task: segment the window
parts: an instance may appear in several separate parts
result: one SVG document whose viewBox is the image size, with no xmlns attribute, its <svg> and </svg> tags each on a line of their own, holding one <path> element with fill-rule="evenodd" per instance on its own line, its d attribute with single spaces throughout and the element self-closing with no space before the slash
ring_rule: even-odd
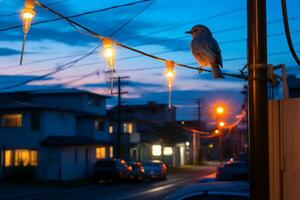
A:
<svg viewBox="0 0 300 200">
<path fill-rule="evenodd" d="M 131 123 L 124 123 L 123 126 L 123 132 L 125 133 L 129 133 L 129 134 L 133 133 L 133 124 Z"/>
<path fill-rule="evenodd" d="M 38 160 L 37 151 L 35 150 L 21 149 L 18 149 L 14 150 L 5 150 L 4 157 L 5 155 L 4 161 L 4 165 L 5 167 L 18 166 L 37 166 L 38 164 Z"/>
<path fill-rule="evenodd" d="M 37 131 L 40 129 L 40 114 L 38 113 L 31 113 L 31 129 Z"/>
<path fill-rule="evenodd" d="M 2 127 L 11 128 L 21 128 L 22 126 L 22 114 L 5 114 L 3 115 L 2 116 Z"/>
<path fill-rule="evenodd" d="M 114 129 L 113 131 L 113 125 L 109 125 L 108 133 L 109 132 L 111 134 L 113 134 Z"/>
<path fill-rule="evenodd" d="M 110 158 L 113 158 L 113 146 L 110 146 Z"/>
<path fill-rule="evenodd" d="M 5 151 L 5 155 L 4 166 L 6 167 L 10 167 L 12 164 L 12 156 L 13 152 L 11 150 L 7 150 Z"/>
<path fill-rule="evenodd" d="M 95 122 L 95 129 L 99 131 L 103 131 L 104 129 L 104 122 L 101 120 L 95 120 L 94 124 Z"/>
<path fill-rule="evenodd" d="M 106 151 L 105 147 L 99 147 L 97 148 L 96 149 L 96 159 L 102 159 L 106 158 Z"/>
<path fill-rule="evenodd" d="M 33 166 L 37 166 L 37 151 L 31 150 L 21 149 L 19 149 L 14 151 L 14 165 L 17 166 L 29 166 L 27 165 Z"/>
<path fill-rule="evenodd" d="M 101 107 L 102 104 L 101 99 L 102 98 L 93 97 L 89 97 L 88 100 L 88 105 L 91 106 Z"/>
</svg>

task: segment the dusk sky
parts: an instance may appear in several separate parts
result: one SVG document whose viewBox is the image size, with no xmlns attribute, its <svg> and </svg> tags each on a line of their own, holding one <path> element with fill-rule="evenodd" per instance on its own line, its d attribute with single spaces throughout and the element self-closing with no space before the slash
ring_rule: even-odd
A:
<svg viewBox="0 0 300 200">
<path fill-rule="evenodd" d="M 183 33 L 197 24 L 203 24 L 210 28 L 220 45 L 224 65 L 223 72 L 236 73 L 246 64 L 246 40 L 247 36 L 246 23 L 246 1 L 236 0 L 187 0 L 183 1 L 165 0 L 156 0 L 153 4 L 116 34 L 112 38 L 120 42 L 152 54 L 181 63 L 197 66 L 189 48 L 191 37 Z M 28 35 L 25 52 L 23 66 L 19 66 L 20 51 L 23 37 L 22 29 L 20 28 L 0 32 L 0 89 L 23 81 L 49 72 L 56 68 L 85 54 L 101 43 L 97 39 L 78 33 L 66 21 L 61 20 L 54 22 L 32 26 Z M 203 111 L 215 102 L 221 101 L 229 105 L 232 113 L 239 113 L 243 97 L 240 92 L 245 82 L 234 78 L 227 77 L 223 80 L 214 80 L 211 74 L 204 72 L 200 74 L 196 71 L 176 66 L 176 78 L 174 83 L 173 102 L 178 108 L 178 119 L 196 119 L 196 99 L 201 98 L 204 102 Z M 163 75 L 164 69 L 164 63 L 137 54 L 121 48 L 116 48 L 116 75 L 131 76 L 123 88 L 130 93 L 124 96 L 124 104 L 142 104 L 148 101 L 168 102 L 166 81 Z M 101 72 L 108 69 L 99 47 L 97 52 L 68 69 L 40 81 L 32 82 L 28 85 L 15 88 L 12 90 L 38 89 L 47 86 L 64 86 L 88 90 L 101 94 L 108 94 L 107 75 Z M 298 74 L 298 69 L 289 52 L 285 38 L 281 13 L 280 0 L 268 0 L 268 62 L 274 64 L 286 64 L 289 74 Z M 125 22 L 146 7 L 151 1 L 130 6 L 75 18 L 72 19 L 105 36 L 109 36 Z M 139 0 L 65 0 L 49 6 L 66 16 L 132 2 Z M 24 4 L 24 0 L 1 0 L 0 5 L 0 29 L 22 24 L 21 19 L 19 13 Z M 298 0 L 287 0 L 288 5 L 291 31 L 296 50 L 300 44 L 299 29 L 300 20 Z M 56 17 L 41 8 L 36 8 L 36 16 L 33 22 Z M 90 72 L 101 70 L 100 74 L 91 76 L 70 84 L 64 84 Z M 40 0 L 44 5 L 58 0 Z M 116 98 L 112 98 L 108 103 L 112 107 L 116 102 Z"/>
</svg>

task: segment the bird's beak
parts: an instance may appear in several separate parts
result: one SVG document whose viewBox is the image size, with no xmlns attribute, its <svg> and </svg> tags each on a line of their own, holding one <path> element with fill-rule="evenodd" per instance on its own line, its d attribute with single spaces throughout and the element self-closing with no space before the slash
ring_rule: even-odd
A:
<svg viewBox="0 0 300 200">
<path fill-rule="evenodd" d="M 184 33 L 189 34 L 193 33 L 191 32 L 193 31 L 187 31 Z"/>
</svg>

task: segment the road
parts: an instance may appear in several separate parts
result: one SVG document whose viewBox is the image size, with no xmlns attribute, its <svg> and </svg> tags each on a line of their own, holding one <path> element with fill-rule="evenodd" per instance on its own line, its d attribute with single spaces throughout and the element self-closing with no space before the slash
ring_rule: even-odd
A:
<svg viewBox="0 0 300 200">
<path fill-rule="evenodd" d="M 191 167 L 182 169 L 172 173 L 169 175 L 167 181 L 147 182 L 136 184 L 127 183 L 119 184 L 107 184 L 89 185 L 73 187 L 55 186 L 43 186 L 7 183 L 0 183 L 0 200 L 62 200 L 114 200 L 123 200 L 144 199 L 142 200 L 162 199 L 173 191 L 187 184 L 195 182 L 202 177 L 215 172 L 215 167 L 209 166 L 201 166 L 197 167 Z"/>
</svg>

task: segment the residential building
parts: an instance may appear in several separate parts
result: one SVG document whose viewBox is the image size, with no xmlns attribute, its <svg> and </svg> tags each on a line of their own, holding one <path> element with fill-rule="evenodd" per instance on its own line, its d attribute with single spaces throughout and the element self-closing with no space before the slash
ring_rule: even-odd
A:
<svg viewBox="0 0 300 200">
<path fill-rule="evenodd" d="M 130 160 L 134 160 L 144 162 L 155 159 L 165 160 L 169 166 L 179 166 L 186 163 L 186 155 L 187 149 L 185 144 L 186 142 L 186 136 L 178 127 L 176 121 L 176 107 L 169 109 L 167 104 L 159 104 L 155 102 L 149 102 L 144 105 L 123 105 L 119 108 L 115 107 L 108 111 L 108 117 L 112 120 L 114 129 L 117 125 L 118 121 L 116 117 L 119 111 L 121 114 L 121 121 L 123 129 L 122 132 L 122 137 L 126 137 L 126 132 L 139 133 L 140 137 L 140 144 L 134 147 L 129 147 L 123 146 L 123 158 Z"/>
<path fill-rule="evenodd" d="M 0 159 L 1 163 L 0 174 L 4 176 L 10 173 L 11 169 L 20 166 L 30 166 L 34 168 L 34 178 L 41 180 L 68 180 L 80 178 L 91 175 L 93 165 L 97 159 L 113 157 L 114 144 L 112 141 L 112 137 L 109 132 L 109 123 L 106 117 L 106 102 L 107 96 L 100 95 L 85 91 L 74 89 L 61 89 L 57 90 L 0 93 Z"/>
</svg>

